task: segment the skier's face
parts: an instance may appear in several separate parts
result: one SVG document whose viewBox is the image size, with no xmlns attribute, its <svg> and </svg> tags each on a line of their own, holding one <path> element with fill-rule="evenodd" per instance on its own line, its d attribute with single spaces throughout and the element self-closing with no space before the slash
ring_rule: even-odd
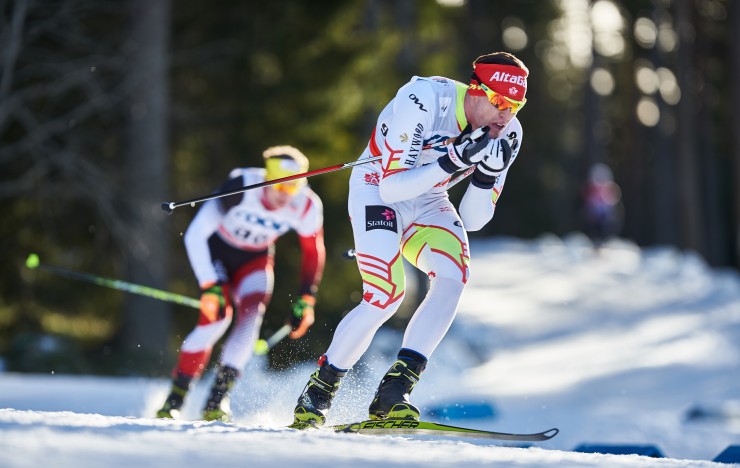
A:
<svg viewBox="0 0 740 468">
<path fill-rule="evenodd" d="M 468 96 L 469 100 L 469 106 L 466 106 L 466 115 L 471 125 L 474 129 L 484 126 L 490 126 L 489 134 L 491 138 L 499 138 L 506 127 L 514 116 L 511 107 L 500 110 L 490 102 L 488 98 L 484 96 Z"/>
<path fill-rule="evenodd" d="M 269 186 L 265 188 L 265 197 L 267 201 L 272 209 L 278 209 L 283 207 L 288 204 L 291 200 L 295 194 L 284 190 L 280 190 L 280 187 L 274 186 Z"/>
</svg>

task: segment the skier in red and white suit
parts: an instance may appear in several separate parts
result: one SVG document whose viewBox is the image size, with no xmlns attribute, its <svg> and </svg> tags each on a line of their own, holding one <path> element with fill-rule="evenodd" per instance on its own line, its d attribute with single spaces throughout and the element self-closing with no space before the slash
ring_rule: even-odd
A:
<svg viewBox="0 0 740 468">
<path fill-rule="evenodd" d="M 363 299 L 338 325 L 329 348 L 319 361 L 319 369 L 311 376 L 294 411 L 294 427 L 323 424 L 340 380 L 367 349 L 376 331 L 398 308 L 404 296 L 405 280 L 401 255 L 428 275 L 430 282 L 428 293 L 408 324 L 397 360 L 382 380 L 368 410 L 370 419 L 419 419 L 419 410 L 408 401 L 408 396 L 432 354 L 454 319 L 464 287 L 469 278 L 469 247 L 466 232 L 479 230 L 491 220 L 509 168 L 521 147 L 522 127 L 514 114 L 524 106 L 528 71 L 521 61 L 509 53 L 499 52 L 478 57 L 473 64 L 474 70 L 468 85 L 441 77 L 415 77 L 401 88 L 380 114 L 367 147 L 360 158 L 382 156 L 381 161 L 356 166 L 351 174 L 348 207 L 354 234 L 356 257 L 363 283 Z M 447 189 L 452 177 L 471 172 L 471 180 L 457 211 L 448 198 Z"/>
<path fill-rule="evenodd" d="M 325 250 L 323 234 L 323 210 L 321 200 L 307 185 L 304 178 L 207 201 L 199 211 L 187 229 L 184 240 L 190 262 L 201 289 L 201 311 L 197 325 L 184 340 L 173 376 L 172 390 L 157 417 L 170 418 L 176 416 L 193 379 L 201 376 L 210 359 L 213 346 L 226 333 L 236 309 L 236 321 L 223 347 L 211 393 L 203 411 L 204 420 L 230 420 L 225 396 L 252 355 L 263 317 L 272 295 L 274 280 L 274 244 L 279 237 L 291 230 L 297 232 L 302 254 L 300 283 L 289 321 L 293 327 L 290 338 L 299 339 L 314 322 L 315 297 L 322 275 L 325 262 Z M 306 172 L 308 168 L 308 160 L 298 149 L 288 146 L 270 147 L 263 153 L 266 168 L 239 168 L 232 171 L 228 180 L 218 191 L 236 190 L 244 186 Z"/>
</svg>

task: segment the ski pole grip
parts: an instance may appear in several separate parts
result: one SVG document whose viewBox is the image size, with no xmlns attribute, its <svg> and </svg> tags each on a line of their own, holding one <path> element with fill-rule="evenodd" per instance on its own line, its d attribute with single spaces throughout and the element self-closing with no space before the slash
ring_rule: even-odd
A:
<svg viewBox="0 0 740 468">
<path fill-rule="evenodd" d="M 477 142 L 477 141 L 490 131 L 490 127 L 488 126 L 484 126 L 477 129 L 470 134 L 470 139 Z"/>
</svg>

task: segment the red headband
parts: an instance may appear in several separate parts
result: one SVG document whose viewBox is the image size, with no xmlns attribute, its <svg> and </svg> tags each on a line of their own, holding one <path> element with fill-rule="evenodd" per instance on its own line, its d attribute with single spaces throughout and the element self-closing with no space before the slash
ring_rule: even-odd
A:
<svg viewBox="0 0 740 468">
<path fill-rule="evenodd" d="M 482 83 L 495 92 L 515 100 L 520 101 L 525 97 L 527 85 L 527 79 L 528 73 L 522 68 L 510 65 L 483 63 L 474 64 L 474 73 L 479 78 Z M 471 94 L 486 95 L 481 88 L 471 87 Z M 474 78 L 470 84 L 478 84 Z"/>
</svg>

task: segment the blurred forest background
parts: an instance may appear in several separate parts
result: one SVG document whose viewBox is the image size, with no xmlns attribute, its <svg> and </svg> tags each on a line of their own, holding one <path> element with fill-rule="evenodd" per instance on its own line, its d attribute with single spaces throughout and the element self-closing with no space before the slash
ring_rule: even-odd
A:
<svg viewBox="0 0 740 468">
<path fill-rule="evenodd" d="M 0 279 L 0 353 L 5 370 L 166 375 L 174 363 L 177 347 L 196 321 L 196 310 L 27 269 L 23 263 L 30 252 L 38 253 L 42 263 L 146 285 L 195 297 L 199 293 L 181 239 L 196 210 L 185 206 L 166 216 L 160 202 L 189 199 L 212 192 L 234 167 L 260 165 L 264 147 L 290 143 L 309 155 L 313 169 L 355 160 L 365 146 L 379 110 L 412 75 L 441 75 L 467 82 L 473 58 L 499 49 L 516 53 L 530 69 L 528 103 L 519 116 L 526 134 L 520 156 L 511 170 L 493 222 L 473 237 L 502 235 L 526 238 L 584 232 L 584 186 L 595 163 L 607 166 L 620 190 L 613 192 L 613 206 L 619 216 L 617 234 L 642 246 L 661 244 L 698 252 L 712 266 L 737 268 L 740 263 L 740 116 L 740 48 L 740 2 L 733 0 L 350 0 L 211 1 L 165 0 L 0 0 Z M 317 308 L 317 323 L 305 339 L 278 344 L 271 361 L 276 367 L 316 357 L 325 350 L 336 322 L 361 298 L 361 283 L 354 262 L 343 260 L 342 253 L 353 246 L 346 208 L 348 170 L 310 178 L 309 183 L 324 200 L 328 259 Z M 268 335 L 282 325 L 298 280 L 299 251 L 294 234 L 279 240 L 275 294 L 262 333 Z M 467 184 L 459 184 L 450 195 L 458 198 Z"/>
</svg>

